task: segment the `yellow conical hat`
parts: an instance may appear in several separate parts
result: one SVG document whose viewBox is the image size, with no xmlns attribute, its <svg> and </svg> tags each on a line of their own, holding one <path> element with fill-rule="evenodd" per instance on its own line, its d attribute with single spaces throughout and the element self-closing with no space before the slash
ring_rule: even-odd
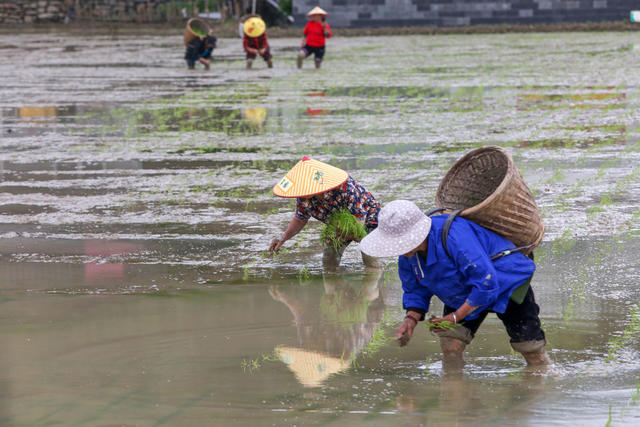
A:
<svg viewBox="0 0 640 427">
<path fill-rule="evenodd" d="M 244 22 L 244 32 L 247 36 L 252 37 L 259 37 L 265 32 L 266 26 L 265 22 L 261 18 L 257 17 L 251 17 Z"/>
<path fill-rule="evenodd" d="M 274 194 L 279 197 L 289 198 L 300 197 L 308 197 L 334 189 L 344 183 L 348 178 L 348 173 L 345 171 L 322 162 L 304 156 L 273 188 Z"/>
<path fill-rule="evenodd" d="M 350 362 L 347 360 L 340 359 L 323 353 L 290 347 L 280 347 L 276 350 L 279 357 L 289 368 L 293 372 L 300 383 L 307 387 L 319 387 L 331 375 L 349 368 Z"/>
<path fill-rule="evenodd" d="M 307 13 L 307 16 L 316 15 L 316 14 L 321 15 L 327 16 L 328 14 L 326 11 L 321 8 L 316 6 L 311 11 Z"/>
<path fill-rule="evenodd" d="M 245 108 L 243 111 L 244 118 L 248 121 L 257 125 L 262 125 L 265 121 L 267 117 L 267 109 L 263 107 L 252 107 L 250 108 Z"/>
</svg>

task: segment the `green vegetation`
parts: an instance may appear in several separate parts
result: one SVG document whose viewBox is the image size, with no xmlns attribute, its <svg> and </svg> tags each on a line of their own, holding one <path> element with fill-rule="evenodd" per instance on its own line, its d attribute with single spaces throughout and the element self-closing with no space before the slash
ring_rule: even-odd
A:
<svg viewBox="0 0 640 427">
<path fill-rule="evenodd" d="M 630 323 L 624 329 L 621 335 L 618 336 L 609 341 L 609 347 L 608 356 L 605 360 L 609 361 L 613 360 L 622 349 L 629 344 L 637 340 L 640 336 L 640 305 L 635 305 L 632 310 L 630 316 Z"/>
<path fill-rule="evenodd" d="M 366 229 L 357 219 L 354 215 L 346 209 L 332 213 L 323 227 L 320 235 L 324 246 L 331 245 L 336 249 L 342 246 L 347 242 L 352 241 L 359 241 L 366 236 Z"/>
<path fill-rule="evenodd" d="M 438 329 L 443 330 L 450 330 L 454 329 L 456 324 L 452 322 L 444 320 L 439 322 L 434 322 L 430 321 L 426 324 L 430 330 Z"/>
<path fill-rule="evenodd" d="M 196 35 L 200 37 L 203 37 L 207 36 L 207 33 L 198 28 L 195 27 L 191 27 L 191 29 Z"/>
</svg>

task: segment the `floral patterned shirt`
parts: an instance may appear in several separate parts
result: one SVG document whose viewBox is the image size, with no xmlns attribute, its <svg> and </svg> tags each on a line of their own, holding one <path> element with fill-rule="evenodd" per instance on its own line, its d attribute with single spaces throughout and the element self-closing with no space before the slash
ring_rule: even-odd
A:
<svg viewBox="0 0 640 427">
<path fill-rule="evenodd" d="M 349 175 L 347 181 L 338 187 L 321 194 L 317 197 L 315 196 L 304 198 L 296 198 L 296 208 L 295 217 L 306 222 L 311 216 L 322 222 L 326 222 L 330 213 L 343 209 L 348 209 L 354 216 L 360 220 L 364 220 L 364 225 L 368 228 L 376 228 L 378 221 L 378 214 L 381 208 L 380 203 L 361 185 Z"/>
</svg>

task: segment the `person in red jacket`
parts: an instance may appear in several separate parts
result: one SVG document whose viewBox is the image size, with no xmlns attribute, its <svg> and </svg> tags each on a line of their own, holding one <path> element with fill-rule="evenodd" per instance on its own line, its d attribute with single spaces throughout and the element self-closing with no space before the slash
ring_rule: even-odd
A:
<svg viewBox="0 0 640 427">
<path fill-rule="evenodd" d="M 317 6 L 306 15 L 310 20 L 306 25 L 303 31 L 304 36 L 302 41 L 301 46 L 297 59 L 297 67 L 301 68 L 304 59 L 313 53 L 315 60 L 315 67 L 319 69 L 324 56 L 326 39 L 332 36 L 332 32 L 326 20 L 327 12 Z"/>
<path fill-rule="evenodd" d="M 267 64 L 269 68 L 273 68 L 272 58 L 268 42 L 266 31 L 266 26 L 263 20 L 260 17 L 254 16 L 247 19 L 244 24 L 243 47 L 246 53 L 247 68 L 250 69 L 257 54 L 260 54 Z"/>
</svg>

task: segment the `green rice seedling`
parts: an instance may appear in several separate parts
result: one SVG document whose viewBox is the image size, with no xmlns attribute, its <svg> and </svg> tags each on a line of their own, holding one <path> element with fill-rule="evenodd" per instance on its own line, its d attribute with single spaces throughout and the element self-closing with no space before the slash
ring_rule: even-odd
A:
<svg viewBox="0 0 640 427">
<path fill-rule="evenodd" d="M 297 274 L 297 277 L 300 285 L 308 284 L 306 283 L 311 279 L 311 275 L 307 266 L 306 264 L 302 269 L 301 268 Z"/>
<path fill-rule="evenodd" d="M 324 246 L 331 244 L 336 250 L 344 244 L 352 240 L 359 241 L 367 234 L 364 226 L 346 209 L 335 212 L 331 214 L 327 222 L 322 229 L 320 235 Z"/>
<path fill-rule="evenodd" d="M 622 334 L 609 341 L 609 348 L 608 357 L 605 359 L 607 362 L 615 359 L 616 355 L 621 349 L 635 340 L 640 334 L 640 305 L 635 305 L 631 312 L 629 325 L 626 326 L 622 332 Z"/>
<path fill-rule="evenodd" d="M 428 321 L 430 322 L 426 325 L 428 326 L 430 330 L 438 329 L 443 330 L 450 330 L 455 328 L 455 324 L 454 323 L 449 321 L 444 320 L 439 322 L 434 322 Z"/>
<path fill-rule="evenodd" d="M 249 371 L 251 373 L 255 371 L 261 367 L 260 363 L 258 358 L 254 359 L 247 360 L 245 359 L 242 360 L 241 365 L 243 372 Z"/>
<path fill-rule="evenodd" d="M 612 406 L 610 403 L 609 408 L 609 413 L 608 418 L 605 424 L 605 427 L 610 427 L 614 424 L 612 424 L 613 419 L 612 414 Z"/>
<path fill-rule="evenodd" d="M 637 405 L 640 401 L 640 379 L 636 384 L 636 389 L 632 394 L 631 398 L 631 402 L 633 405 Z"/>
<path fill-rule="evenodd" d="M 381 322 L 378 329 L 377 328 L 371 339 L 362 351 L 363 355 L 368 357 L 372 356 L 377 353 L 386 345 L 394 339 L 388 336 L 387 336 L 385 332 L 382 327 L 382 322 Z"/>
</svg>

